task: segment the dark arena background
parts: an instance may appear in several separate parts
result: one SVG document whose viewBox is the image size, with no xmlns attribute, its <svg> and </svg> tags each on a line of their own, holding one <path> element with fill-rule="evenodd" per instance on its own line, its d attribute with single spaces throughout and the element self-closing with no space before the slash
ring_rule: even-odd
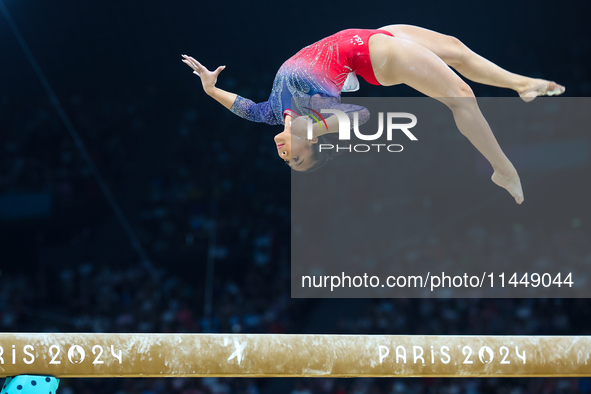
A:
<svg viewBox="0 0 591 394">
<path fill-rule="evenodd" d="M 272 137 L 283 129 L 241 120 L 206 95 L 199 80 L 181 60 L 181 54 L 189 54 L 211 69 L 226 65 L 216 85 L 259 102 L 267 99 L 277 68 L 302 47 L 348 27 L 376 28 L 393 23 L 413 24 L 458 37 L 473 50 L 510 71 L 555 81 L 567 87 L 566 97 L 591 96 L 590 1 L 573 1 L 340 1 L 283 3 L 268 0 L 243 2 L 103 0 L 78 1 L 0 0 L 0 218 L 0 332 L 418 334 L 422 335 L 591 335 L 591 302 L 587 299 L 294 299 L 290 298 L 290 170 L 279 160 Z M 508 197 L 460 222 L 455 231 L 412 244 L 399 253 L 399 259 L 472 260 L 493 253 L 507 259 L 535 255 L 557 260 L 569 258 L 591 263 L 590 199 L 589 158 L 580 167 L 555 171 L 529 187 L 524 181 L 525 211 L 510 226 L 493 226 L 494 217 L 516 215 L 517 208 Z M 503 393 L 590 393 L 590 378 L 455 379 L 435 378 L 269 379 L 213 378 L 62 379 L 59 394 L 113 393 L 118 394 L 291 394 Z M 418 96 L 406 86 L 378 88 L 362 81 L 359 96 Z M 569 208 L 559 215 L 550 211 L 541 216 L 534 210 L 536 194 Z M 512 96 L 513 92 L 471 83 L 476 96 Z M 449 171 L 467 175 L 475 171 L 450 158 Z M 450 176 L 449 191 L 465 188 L 465 178 Z M 578 193 L 563 193 L 565 184 L 579 184 Z M 481 179 L 470 186 L 473 191 L 491 186 Z M 419 187 L 411 201 L 426 201 Z"/>
</svg>

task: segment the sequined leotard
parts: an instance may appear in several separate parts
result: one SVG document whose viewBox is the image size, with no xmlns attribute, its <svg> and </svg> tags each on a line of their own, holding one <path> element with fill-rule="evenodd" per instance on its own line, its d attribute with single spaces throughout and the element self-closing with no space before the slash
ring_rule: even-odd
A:
<svg viewBox="0 0 591 394">
<path fill-rule="evenodd" d="M 347 29 L 332 35 L 304 48 L 284 63 L 278 71 L 274 81 L 271 95 L 267 101 L 256 104 L 250 100 L 238 95 L 230 110 L 236 114 L 251 121 L 265 123 L 272 125 L 284 124 L 284 117 L 289 114 L 294 118 L 302 113 L 302 108 L 310 105 L 310 97 L 328 97 L 332 108 L 337 108 L 347 112 L 358 111 L 362 107 L 344 104 L 340 104 L 340 94 L 348 74 L 354 72 L 370 83 L 378 85 L 372 69 L 368 46 L 370 37 L 375 34 L 393 35 L 385 30 Z M 322 107 L 327 108 L 327 100 L 322 100 Z"/>
</svg>

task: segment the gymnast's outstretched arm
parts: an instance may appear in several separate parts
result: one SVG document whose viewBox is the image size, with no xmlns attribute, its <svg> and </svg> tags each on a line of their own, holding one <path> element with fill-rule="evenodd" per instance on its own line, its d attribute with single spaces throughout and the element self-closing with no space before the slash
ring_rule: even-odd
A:
<svg viewBox="0 0 591 394">
<path fill-rule="evenodd" d="M 193 73 L 200 77 L 204 91 L 207 94 L 228 109 L 232 107 L 236 99 L 237 95 L 233 93 L 225 91 L 216 87 L 217 78 L 220 73 L 227 66 L 220 66 L 214 71 L 210 71 L 193 58 L 186 55 L 182 55 L 183 59 L 182 61 L 194 70 Z"/>
<path fill-rule="evenodd" d="M 272 125 L 276 125 L 280 123 L 273 113 L 271 106 L 269 102 L 255 103 L 248 99 L 216 87 L 217 78 L 220 73 L 226 66 L 220 66 L 214 71 L 210 71 L 195 59 L 186 55 L 182 55 L 183 59 L 182 61 L 194 70 L 193 72 L 200 77 L 204 90 L 206 93 L 232 112 L 241 117 L 254 122 L 265 123 Z"/>
</svg>

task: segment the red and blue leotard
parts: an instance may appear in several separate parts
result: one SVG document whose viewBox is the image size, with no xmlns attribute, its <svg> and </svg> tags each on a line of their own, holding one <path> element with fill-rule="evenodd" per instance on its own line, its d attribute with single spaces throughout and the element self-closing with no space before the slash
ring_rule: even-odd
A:
<svg viewBox="0 0 591 394">
<path fill-rule="evenodd" d="M 246 98 L 238 96 L 230 110 L 236 114 L 251 121 L 265 123 L 272 125 L 283 124 L 285 115 L 289 114 L 295 117 L 302 113 L 302 108 L 309 106 L 311 97 L 328 97 L 333 99 L 328 101 L 332 108 L 340 109 L 347 113 L 358 111 L 364 107 L 340 103 L 340 95 L 347 77 L 352 71 L 372 84 L 379 85 L 373 72 L 368 46 L 370 37 L 375 34 L 393 35 L 386 30 L 347 29 L 325 38 L 304 48 L 284 63 L 277 72 L 273 85 L 272 93 L 267 101 L 257 104 Z M 323 100 L 323 108 L 327 109 L 327 100 Z"/>
</svg>

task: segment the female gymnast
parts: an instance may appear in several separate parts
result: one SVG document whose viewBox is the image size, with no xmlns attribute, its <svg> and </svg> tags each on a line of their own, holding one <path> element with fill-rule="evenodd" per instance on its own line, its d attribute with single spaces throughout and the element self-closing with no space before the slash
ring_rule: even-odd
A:
<svg viewBox="0 0 591 394">
<path fill-rule="evenodd" d="M 220 66 L 214 71 L 209 70 L 192 57 L 183 54 L 183 61 L 200 77 L 204 91 L 235 114 L 252 121 L 284 126 L 284 130 L 274 138 L 279 156 L 293 169 L 299 171 L 311 171 L 329 159 L 319 151 L 318 146 L 328 134 L 337 132 L 335 116 L 328 118 L 328 131 L 316 123 L 313 128 L 313 140 L 306 139 L 307 122 L 300 108 L 292 108 L 292 99 L 323 97 L 334 98 L 336 105 L 340 102 L 341 91 L 355 90 L 356 74 L 372 84 L 386 86 L 405 84 L 424 94 L 440 101 L 450 108 L 458 128 L 493 166 L 492 182 L 506 189 L 520 205 L 524 198 L 519 177 L 515 168 L 502 151 L 487 122 L 481 113 L 471 88 L 450 67 L 474 82 L 515 90 L 526 102 L 538 96 L 562 94 L 566 88 L 554 82 L 526 77 L 509 72 L 475 53 L 456 38 L 415 26 L 405 25 L 389 25 L 376 30 L 360 29 L 347 29 L 325 38 L 301 50 L 282 65 L 275 78 L 272 91 L 268 101 L 256 104 L 250 100 L 216 87 L 217 77 L 226 66 Z M 363 107 L 351 106 L 358 111 Z"/>
</svg>

